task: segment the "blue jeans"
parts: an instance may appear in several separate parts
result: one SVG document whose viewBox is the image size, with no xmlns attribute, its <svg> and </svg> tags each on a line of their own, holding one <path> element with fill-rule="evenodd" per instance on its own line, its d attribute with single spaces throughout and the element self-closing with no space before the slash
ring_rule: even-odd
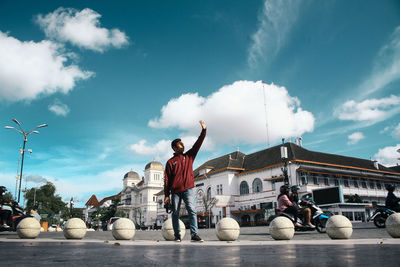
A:
<svg viewBox="0 0 400 267">
<path fill-rule="evenodd" d="M 179 215 L 181 203 L 182 199 L 184 201 L 189 218 L 191 236 L 195 235 L 198 231 L 197 216 L 195 209 L 196 197 L 193 188 L 179 193 L 173 194 L 171 198 L 173 210 L 172 211 L 172 220 L 175 237 L 176 236 L 180 235 L 179 219 Z"/>
</svg>

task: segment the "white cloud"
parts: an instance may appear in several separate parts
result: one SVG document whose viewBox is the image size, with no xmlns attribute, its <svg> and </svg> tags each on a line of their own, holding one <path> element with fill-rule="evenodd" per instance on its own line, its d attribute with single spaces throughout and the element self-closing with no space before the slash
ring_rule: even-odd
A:
<svg viewBox="0 0 400 267">
<path fill-rule="evenodd" d="M 389 126 L 387 126 L 378 133 L 383 134 L 389 131 L 391 127 Z"/>
<path fill-rule="evenodd" d="M 12 193 L 14 197 L 15 190 L 16 180 L 16 175 L 14 172 L 13 174 L 9 173 L 0 172 L 0 177 L 1 185 L 6 187 L 8 191 Z"/>
<path fill-rule="evenodd" d="M 50 41 L 42 41 L 38 43 L 32 41 L 26 42 L 22 42 L 0 31 L 0 98 L 11 101 L 32 100 L 41 95 L 49 95 L 57 92 L 68 93 L 75 85 L 77 81 L 87 79 L 93 75 L 93 72 L 83 71 L 77 66 L 72 64 L 66 65 L 68 58 L 66 55 L 61 53 L 62 47 Z"/>
<path fill-rule="evenodd" d="M 393 138 L 400 139 L 400 122 L 393 131 L 392 134 Z"/>
<path fill-rule="evenodd" d="M 63 116 L 65 117 L 70 111 L 69 107 L 65 104 L 61 103 L 58 99 L 56 99 L 53 104 L 49 105 L 48 109 L 54 113 L 59 116 Z"/>
<path fill-rule="evenodd" d="M 361 102 L 357 102 L 352 100 L 346 102 L 335 111 L 335 115 L 341 120 L 366 121 L 371 123 L 375 123 L 386 119 L 400 112 L 400 96 L 391 95 L 390 97 L 378 99 L 368 99 Z"/>
<path fill-rule="evenodd" d="M 374 156 L 377 160 L 378 161 L 385 166 L 394 166 L 398 163 L 400 163 L 399 157 L 400 159 L 400 153 L 398 152 L 397 152 L 400 148 L 400 144 L 395 145 L 397 146 L 390 146 L 380 149 L 379 150 Z"/>
<path fill-rule="evenodd" d="M 360 86 L 360 92 L 363 97 L 367 96 L 383 88 L 392 82 L 400 78 L 400 25 L 394 31 L 390 37 L 388 43 L 383 46 L 380 50 L 378 54 L 371 74 Z"/>
<path fill-rule="evenodd" d="M 155 157 L 158 160 L 166 161 L 173 156 L 173 151 L 171 145 L 172 140 L 163 140 L 165 139 L 159 141 L 155 144 L 147 144 L 147 140 L 142 139 L 138 143 L 130 145 L 129 149 L 140 155 L 143 155 Z M 181 136 L 182 141 L 185 146 L 185 151 L 191 148 L 192 145 L 194 144 L 198 137 L 196 136 Z M 211 150 L 215 147 L 211 140 L 208 137 L 204 142 L 202 146 L 202 150 Z"/>
<path fill-rule="evenodd" d="M 80 47 L 101 52 L 110 47 L 114 47 L 119 48 L 128 43 L 128 37 L 118 29 L 113 29 L 109 30 L 105 28 L 100 27 L 100 14 L 91 9 L 87 8 L 80 11 L 70 8 L 64 8 L 60 7 L 52 13 L 50 13 L 44 16 L 39 14 L 37 17 L 37 22 L 45 32 L 46 36 L 52 39 L 63 42 L 69 42 Z"/>
<path fill-rule="evenodd" d="M 362 132 L 354 132 L 354 133 L 348 136 L 348 144 L 351 145 L 357 144 L 360 140 L 364 139 L 365 137 Z"/>
<path fill-rule="evenodd" d="M 157 157 L 161 157 L 162 159 L 166 159 L 172 155 L 172 151 L 170 145 L 171 141 L 169 140 L 164 140 L 164 139 L 159 141 L 155 144 L 151 145 L 147 145 L 147 140 L 142 139 L 138 143 L 130 145 L 129 149 L 135 152 L 140 155 L 143 155 Z"/>
<path fill-rule="evenodd" d="M 248 63 L 250 67 L 256 67 L 260 61 L 266 61 L 274 57 L 285 43 L 287 36 L 297 19 L 300 5 L 300 1 L 292 0 L 265 0 L 262 13 L 259 15 L 258 20 L 259 25 L 257 31 L 251 36 L 252 43 L 248 51 Z"/>
<path fill-rule="evenodd" d="M 84 175 L 79 175 L 79 177 L 57 178 L 53 177 L 48 179 L 56 185 L 57 190 L 62 196 L 71 197 L 71 194 L 73 194 L 79 198 L 81 198 L 86 194 L 97 194 L 106 191 L 115 190 L 117 193 L 122 190 L 122 182 L 123 176 L 133 167 L 129 166 L 118 166 L 118 167 L 102 172 Z M 141 166 L 140 170 L 143 169 L 144 166 Z M 135 169 L 136 173 L 138 171 Z"/>
<path fill-rule="evenodd" d="M 213 142 L 227 143 L 233 141 L 241 141 L 248 144 L 266 143 L 266 119 L 263 88 L 265 88 L 266 103 L 268 118 L 268 129 L 269 139 L 271 143 L 285 137 L 300 136 L 306 132 L 313 132 L 314 122 L 314 116 L 309 112 L 301 109 L 299 100 L 295 97 L 291 97 L 286 89 L 272 84 L 268 85 L 261 82 L 243 81 L 238 81 L 230 85 L 225 86 L 207 97 L 203 97 L 196 94 L 183 94 L 178 98 L 172 99 L 162 108 L 160 117 L 149 121 L 149 126 L 157 128 L 165 128 L 176 127 L 189 133 L 189 135 L 194 135 L 198 132 L 200 127 L 198 122 L 201 118 L 206 122 L 208 131 L 208 139 Z"/>
</svg>

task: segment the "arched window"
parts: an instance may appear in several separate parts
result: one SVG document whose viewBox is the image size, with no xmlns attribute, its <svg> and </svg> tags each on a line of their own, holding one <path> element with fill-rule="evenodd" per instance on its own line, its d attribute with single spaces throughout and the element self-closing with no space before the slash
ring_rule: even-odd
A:
<svg viewBox="0 0 400 267">
<path fill-rule="evenodd" d="M 250 194 L 249 193 L 249 187 L 246 181 L 242 181 L 240 184 L 240 195 Z"/>
<path fill-rule="evenodd" d="M 253 193 L 257 193 L 262 192 L 263 188 L 262 187 L 262 183 L 261 179 L 257 178 L 256 177 L 253 181 L 252 187 L 253 191 Z"/>
<path fill-rule="evenodd" d="M 210 186 L 207 190 L 207 200 L 210 200 L 211 198 L 211 188 Z"/>
</svg>

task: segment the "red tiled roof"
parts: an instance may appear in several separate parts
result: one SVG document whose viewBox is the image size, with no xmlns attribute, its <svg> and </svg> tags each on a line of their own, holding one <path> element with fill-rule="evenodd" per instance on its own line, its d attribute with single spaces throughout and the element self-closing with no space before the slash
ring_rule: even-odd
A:
<svg viewBox="0 0 400 267">
<path fill-rule="evenodd" d="M 99 203 L 97 197 L 93 194 L 86 203 L 85 206 L 98 206 Z"/>
<path fill-rule="evenodd" d="M 116 195 L 111 196 L 104 198 L 100 201 L 98 205 L 100 206 L 106 202 L 106 201 L 116 199 L 121 198 L 121 192 Z"/>
</svg>

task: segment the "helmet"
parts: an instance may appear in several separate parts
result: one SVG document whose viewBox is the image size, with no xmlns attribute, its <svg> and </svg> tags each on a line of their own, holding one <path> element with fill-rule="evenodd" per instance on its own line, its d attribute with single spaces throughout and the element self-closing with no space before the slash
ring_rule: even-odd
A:
<svg viewBox="0 0 400 267">
<path fill-rule="evenodd" d="M 289 186 L 287 185 L 282 185 L 280 188 L 280 193 L 282 194 L 286 194 L 288 192 L 289 188 Z"/>
<path fill-rule="evenodd" d="M 292 193 L 296 193 L 297 190 L 300 190 L 300 186 L 296 185 L 292 186 L 291 189 Z"/>
<path fill-rule="evenodd" d="M 2 194 L 6 192 L 7 190 L 8 189 L 4 186 L 0 186 L 0 194 Z"/>
<path fill-rule="evenodd" d="M 395 185 L 391 184 L 386 184 L 386 186 L 385 186 L 387 191 L 393 192 L 395 189 Z"/>
</svg>

